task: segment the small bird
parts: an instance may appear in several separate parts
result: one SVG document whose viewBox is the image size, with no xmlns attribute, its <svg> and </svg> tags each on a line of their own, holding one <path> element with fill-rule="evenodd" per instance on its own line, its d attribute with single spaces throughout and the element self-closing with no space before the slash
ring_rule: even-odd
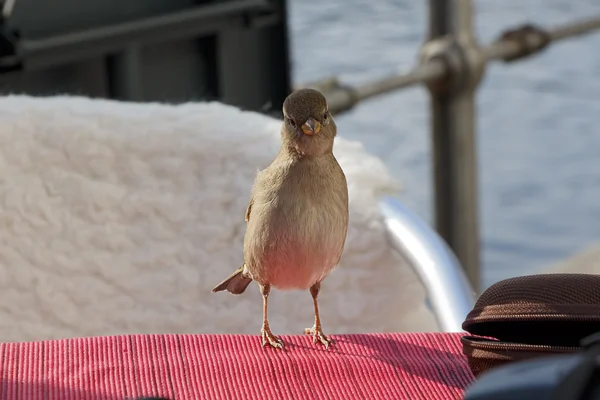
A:
<svg viewBox="0 0 600 400">
<path fill-rule="evenodd" d="M 213 292 L 227 291 L 233 294 L 242 294 L 253 280 L 259 285 L 263 300 L 262 345 L 268 344 L 276 348 L 283 348 L 283 341 L 273 334 L 267 321 L 268 297 L 272 287 L 282 290 L 309 290 L 313 300 L 315 318 L 313 327 L 305 329 L 305 334 L 313 335 L 313 343 L 321 342 L 327 349 L 332 340 L 323 333 L 317 300 L 322 282 L 339 262 L 345 245 L 349 220 L 348 203 L 348 189 L 345 175 L 332 152 L 337 127 L 329 111 L 325 97 L 318 91 L 311 89 L 300 89 L 290 94 L 285 100 L 283 106 L 284 119 L 281 130 L 281 146 L 277 155 L 270 165 L 258 173 L 251 191 L 250 200 L 245 214 L 246 230 L 244 241 L 244 264 L 226 279 L 213 288 Z"/>
</svg>

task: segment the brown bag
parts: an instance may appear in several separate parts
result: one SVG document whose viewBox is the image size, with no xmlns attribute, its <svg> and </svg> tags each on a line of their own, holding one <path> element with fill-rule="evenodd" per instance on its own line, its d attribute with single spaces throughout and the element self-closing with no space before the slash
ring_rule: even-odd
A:
<svg viewBox="0 0 600 400">
<path fill-rule="evenodd" d="M 580 343 L 581 339 L 600 330 L 600 275 L 580 274 L 541 274 L 507 279 L 496 283 L 483 292 L 461 327 L 470 334 L 461 338 L 463 353 L 467 356 L 470 367 L 475 376 L 487 370 L 510 362 L 563 353 L 573 353 L 581 350 Z"/>
</svg>

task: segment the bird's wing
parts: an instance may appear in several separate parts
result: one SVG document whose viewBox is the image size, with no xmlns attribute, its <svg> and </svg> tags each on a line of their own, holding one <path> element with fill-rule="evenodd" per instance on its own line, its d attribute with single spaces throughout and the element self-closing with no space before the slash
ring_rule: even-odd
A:
<svg viewBox="0 0 600 400">
<path fill-rule="evenodd" d="M 263 186 L 265 177 L 268 177 L 268 172 L 272 166 L 266 168 L 258 171 L 253 185 L 250 194 L 250 198 L 248 206 L 245 215 L 245 221 L 248 222 L 249 220 L 256 193 L 260 193 L 260 188 Z"/>
<path fill-rule="evenodd" d="M 250 193 L 250 198 L 248 206 L 245 215 L 245 221 L 248 222 L 250 217 L 251 211 L 252 206 L 254 202 L 255 192 L 256 194 L 257 187 L 260 183 L 260 179 L 265 170 L 259 171 L 261 170 L 258 170 L 252 187 Z"/>
<path fill-rule="evenodd" d="M 245 215 L 245 221 L 248 222 L 249 220 L 250 215 L 253 202 L 253 195 L 250 199 Z"/>
</svg>

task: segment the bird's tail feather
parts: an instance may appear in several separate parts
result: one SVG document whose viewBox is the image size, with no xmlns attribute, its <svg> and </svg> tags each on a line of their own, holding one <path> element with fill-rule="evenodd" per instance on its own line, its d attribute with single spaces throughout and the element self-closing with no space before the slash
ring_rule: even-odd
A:
<svg viewBox="0 0 600 400">
<path fill-rule="evenodd" d="M 241 294 L 245 291 L 248 286 L 253 280 L 244 274 L 244 265 L 243 265 L 235 271 L 228 277 L 212 289 L 214 293 L 226 290 L 231 293 L 237 295 Z"/>
</svg>

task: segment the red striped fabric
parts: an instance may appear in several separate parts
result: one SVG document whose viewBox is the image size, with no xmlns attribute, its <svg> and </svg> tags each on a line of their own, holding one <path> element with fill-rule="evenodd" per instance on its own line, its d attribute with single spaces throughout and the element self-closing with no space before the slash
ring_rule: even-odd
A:
<svg viewBox="0 0 600 400">
<path fill-rule="evenodd" d="M 159 396 L 171 399 L 376 399 L 408 399 L 412 400 L 461 399 L 463 390 L 473 379 L 460 347 L 459 334 L 421 333 L 415 334 L 368 334 L 331 336 L 335 341 L 328 351 L 312 343 L 309 336 L 283 336 L 286 346 L 284 351 L 261 347 L 258 336 L 232 335 L 143 335 L 85 338 L 38 342 L 0 344 L 1 399 L 42 399 L 46 400 L 93 399 L 119 400 L 147 396 Z"/>
</svg>

